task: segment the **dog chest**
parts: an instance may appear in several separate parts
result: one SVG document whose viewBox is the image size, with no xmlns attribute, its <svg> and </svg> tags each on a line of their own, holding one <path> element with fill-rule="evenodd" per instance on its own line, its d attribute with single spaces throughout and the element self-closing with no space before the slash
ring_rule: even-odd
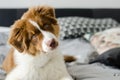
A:
<svg viewBox="0 0 120 80">
<path fill-rule="evenodd" d="M 40 68 L 39 67 L 31 66 L 32 67 L 28 66 L 30 67 L 26 69 L 28 69 L 26 75 L 25 73 L 25 77 L 21 79 L 24 80 L 58 80 L 62 77 L 67 74 L 65 68 L 63 64 L 58 64 L 62 62 L 57 62 L 59 63 L 55 62 L 53 63 L 49 62 L 51 63 L 47 64 L 44 66 Z"/>
<path fill-rule="evenodd" d="M 14 72 L 14 74 L 20 78 L 20 80 L 58 80 L 63 77 L 63 76 L 68 75 L 64 62 L 64 61 L 61 54 L 56 54 L 56 53 L 54 54 L 53 52 L 52 57 L 50 54 L 48 58 L 48 56 L 44 56 L 40 57 L 39 56 L 34 59 L 33 58 L 29 59 L 26 60 L 26 58 L 25 60 L 26 56 L 22 56 L 22 57 L 21 59 L 19 54 L 19 57 L 15 60 L 17 60 L 16 62 L 20 65 L 14 69 L 16 69 Z M 19 60 L 19 59 L 22 60 L 20 59 L 24 60 L 24 63 L 20 61 Z M 27 57 L 28 59 L 28 56 Z M 25 59 L 22 59 L 23 58 Z"/>
</svg>

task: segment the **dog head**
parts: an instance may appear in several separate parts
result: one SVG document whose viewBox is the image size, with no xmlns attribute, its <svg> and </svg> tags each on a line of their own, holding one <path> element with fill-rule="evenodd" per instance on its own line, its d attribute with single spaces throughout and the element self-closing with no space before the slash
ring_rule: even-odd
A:
<svg viewBox="0 0 120 80">
<path fill-rule="evenodd" d="M 8 42 L 16 49 L 20 52 L 23 53 L 27 53 L 33 55 L 35 55 L 41 52 L 43 52 L 47 53 L 51 51 L 52 51 L 57 48 L 58 44 L 58 38 L 57 40 L 59 33 L 59 27 L 57 23 L 57 21 L 55 17 L 55 13 L 53 8 L 48 6 L 38 6 L 40 7 L 35 7 L 31 8 L 25 13 L 23 14 L 22 18 L 16 21 L 12 26 L 12 28 L 10 36 Z"/>
</svg>

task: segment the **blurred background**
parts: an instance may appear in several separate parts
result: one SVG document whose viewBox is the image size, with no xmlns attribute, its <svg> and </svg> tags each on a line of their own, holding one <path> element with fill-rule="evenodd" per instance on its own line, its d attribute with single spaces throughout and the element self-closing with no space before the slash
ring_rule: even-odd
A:
<svg viewBox="0 0 120 80">
<path fill-rule="evenodd" d="M 37 5 L 43 4 L 47 4 L 55 7 L 56 8 L 120 8 L 120 0 L 19 0 L 21 1 L 15 0 L 0 0 L 0 8 L 26 8 Z"/>
<path fill-rule="evenodd" d="M 96 59 L 101 53 L 116 47 L 120 47 L 120 0 L 0 0 L 0 65 L 1 67 L 3 61 L 6 56 L 6 54 L 8 54 L 10 47 L 7 43 L 9 34 L 10 32 L 10 27 L 16 20 L 20 18 L 25 11 L 27 11 L 28 8 L 33 6 L 44 5 L 44 4 L 52 6 L 55 8 L 56 16 L 58 23 L 60 27 L 60 48 L 62 53 L 64 54 L 71 55 L 77 57 L 77 63 L 89 63 L 89 61 Z M 72 76 L 75 77 L 75 80 L 120 80 L 120 70 L 116 69 L 114 69 L 114 67 L 103 66 L 103 64 L 96 64 L 90 65 L 92 64 L 85 65 L 77 64 L 71 64 L 80 67 L 76 68 L 76 67 L 71 68 L 71 72 L 73 72 Z M 4 70 L 0 69 L 0 80 L 4 80 L 6 74 Z M 117 39 L 118 43 L 114 43 Z M 109 28 L 117 28 L 115 29 L 111 29 Z M 110 43 L 109 39 L 112 40 Z M 108 30 L 106 35 L 106 30 Z M 103 39 L 108 39 L 107 41 Z M 113 45 L 118 45 L 116 46 L 111 46 Z M 110 60 L 112 59 L 107 59 Z"/>
<path fill-rule="evenodd" d="M 28 8 L 32 6 L 42 5 L 45 4 L 55 7 L 56 11 L 56 17 L 70 16 L 74 16 L 91 17 L 96 18 L 111 17 L 117 20 L 118 21 L 120 21 L 119 17 L 120 12 L 119 7 L 120 9 L 120 0 L 19 0 L 21 1 L 17 0 L 0 0 L 0 26 L 9 26 L 17 19 L 21 17 L 21 16 L 27 9 Z"/>
</svg>

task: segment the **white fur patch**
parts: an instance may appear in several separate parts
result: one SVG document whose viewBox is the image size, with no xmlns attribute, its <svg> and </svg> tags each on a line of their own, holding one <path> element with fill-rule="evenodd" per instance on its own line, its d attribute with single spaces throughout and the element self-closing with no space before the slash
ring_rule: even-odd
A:
<svg viewBox="0 0 120 80">
<path fill-rule="evenodd" d="M 40 31 L 42 31 L 38 24 L 34 21 L 30 19 L 29 18 L 29 22 Z"/>
</svg>

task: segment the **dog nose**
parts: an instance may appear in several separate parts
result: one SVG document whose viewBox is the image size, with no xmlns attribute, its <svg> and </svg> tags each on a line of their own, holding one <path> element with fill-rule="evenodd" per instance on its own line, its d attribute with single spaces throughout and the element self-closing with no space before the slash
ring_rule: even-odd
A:
<svg viewBox="0 0 120 80">
<path fill-rule="evenodd" d="M 54 39 L 52 39 L 47 42 L 47 46 L 53 49 L 57 47 L 58 46 L 58 42 Z"/>
</svg>

